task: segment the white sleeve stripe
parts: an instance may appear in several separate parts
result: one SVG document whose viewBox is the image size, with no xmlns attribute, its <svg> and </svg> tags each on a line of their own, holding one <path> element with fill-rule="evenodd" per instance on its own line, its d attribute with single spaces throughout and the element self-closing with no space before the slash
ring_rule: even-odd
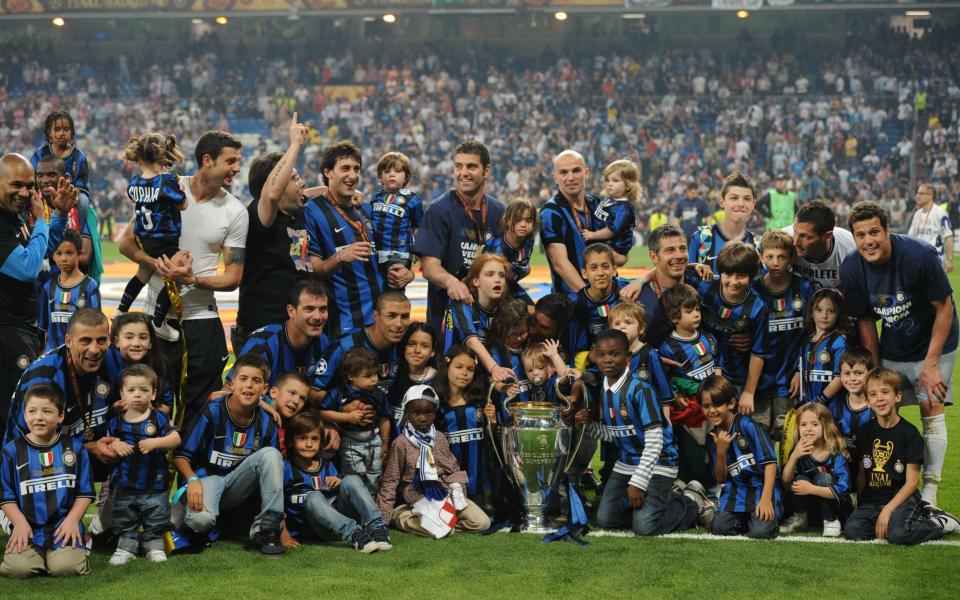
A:
<svg viewBox="0 0 960 600">
<path fill-rule="evenodd" d="M 630 480 L 629 485 L 636 487 L 642 490 L 646 490 L 650 480 L 655 465 L 663 447 L 663 431 L 662 427 L 655 427 L 644 430 L 644 448 L 639 462 Z"/>
</svg>

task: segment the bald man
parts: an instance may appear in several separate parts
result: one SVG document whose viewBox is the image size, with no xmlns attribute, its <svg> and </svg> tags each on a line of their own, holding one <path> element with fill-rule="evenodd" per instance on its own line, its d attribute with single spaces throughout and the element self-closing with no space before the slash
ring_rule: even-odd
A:
<svg viewBox="0 0 960 600">
<path fill-rule="evenodd" d="M 595 196 L 586 194 L 586 180 L 590 172 L 581 154 L 572 150 L 565 150 L 555 157 L 553 163 L 553 178 L 560 190 L 542 206 L 541 214 L 540 236 L 548 258 L 554 292 L 565 293 L 576 293 L 586 285 L 581 274 L 583 267 L 582 259 L 586 246 L 582 231 L 597 231 L 605 226 L 604 219 L 598 215 L 600 199 Z"/>
<path fill-rule="evenodd" d="M 4 437 L 10 398 L 22 372 L 39 355 L 40 345 L 36 323 L 38 308 L 35 284 L 48 249 L 62 240 L 69 210 L 76 204 L 77 191 L 67 178 L 61 178 L 52 200 L 56 213 L 49 225 L 43 200 L 37 191 L 33 167 L 25 157 L 17 154 L 7 154 L 0 157 L 0 439 Z M 34 222 L 32 233 L 21 218 L 23 211 L 28 211 Z"/>
</svg>

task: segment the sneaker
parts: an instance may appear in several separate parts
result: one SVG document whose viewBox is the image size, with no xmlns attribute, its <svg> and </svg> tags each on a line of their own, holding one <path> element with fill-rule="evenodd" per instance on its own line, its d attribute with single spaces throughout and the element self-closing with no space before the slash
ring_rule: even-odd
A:
<svg viewBox="0 0 960 600">
<path fill-rule="evenodd" d="M 806 513 L 795 513 L 786 519 L 780 529 L 780 533 L 792 533 L 806 529 L 808 522 Z"/>
<path fill-rule="evenodd" d="M 676 479 L 671 486 L 671 490 L 677 494 L 682 495 L 687 484 L 683 481 L 679 479 Z"/>
<path fill-rule="evenodd" d="M 841 537 L 842 529 L 840 521 L 835 519 L 836 520 L 823 520 L 823 537 L 836 538 Z"/>
<path fill-rule="evenodd" d="M 108 561 L 108 564 L 115 566 L 125 565 L 136 559 L 136 555 L 125 550 L 118 548 Z"/>
<path fill-rule="evenodd" d="M 0 512 L 0 533 L 3 533 L 9 536 L 12 532 L 13 526 L 11 521 L 6 517 L 5 513 Z"/>
<path fill-rule="evenodd" d="M 177 342 L 180 338 L 180 332 L 169 324 L 165 322 L 161 327 L 155 329 L 155 334 L 157 338 L 170 342 Z"/>
<path fill-rule="evenodd" d="M 260 552 L 264 557 L 273 558 L 278 558 L 284 554 L 284 549 L 280 542 L 281 524 L 282 515 L 276 514 L 268 513 L 261 521 L 259 530 L 254 534 L 253 539 L 254 543 L 259 546 Z"/>
<path fill-rule="evenodd" d="M 601 485 L 601 481 L 597 478 L 591 470 L 587 470 L 580 478 L 579 487 L 581 491 L 595 491 L 599 489 Z"/>
<path fill-rule="evenodd" d="M 941 509 L 930 505 L 927 510 L 930 514 L 930 519 L 941 525 L 944 535 L 946 535 L 960 532 L 960 520 L 951 514 Z"/>
<path fill-rule="evenodd" d="M 385 551 L 392 549 L 392 544 L 387 527 L 378 527 L 371 530 L 369 534 L 377 545 L 377 549 Z"/>
<path fill-rule="evenodd" d="M 379 544 L 366 532 L 361 529 L 357 529 L 351 537 L 351 541 L 354 549 L 361 553 L 368 554 L 375 552 L 380 548 Z"/>
<path fill-rule="evenodd" d="M 695 502 L 698 507 L 698 523 L 705 528 L 709 528 L 715 518 L 716 512 L 716 505 L 707 495 L 706 490 L 700 482 L 693 480 L 684 486 L 682 494 Z"/>
<path fill-rule="evenodd" d="M 146 555 L 146 559 L 150 562 L 155 563 L 159 563 L 166 562 L 167 558 L 166 554 L 164 550 L 158 549 L 147 551 Z"/>
<path fill-rule="evenodd" d="M 111 320 L 114 321 L 121 316 L 127 314 L 127 311 L 123 311 L 118 308 L 114 312 L 111 317 Z"/>
</svg>

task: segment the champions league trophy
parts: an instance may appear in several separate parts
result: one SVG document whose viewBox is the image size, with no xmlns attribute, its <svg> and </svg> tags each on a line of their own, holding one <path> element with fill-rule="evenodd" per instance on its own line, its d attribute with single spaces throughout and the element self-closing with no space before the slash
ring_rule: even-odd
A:
<svg viewBox="0 0 960 600">
<path fill-rule="evenodd" d="M 558 397 L 565 403 L 561 405 L 546 402 L 520 402 L 508 399 L 504 404 L 513 421 L 512 425 L 500 428 L 504 463 L 518 486 L 525 514 L 522 530 L 549 534 L 555 529 L 548 526 L 544 512 L 550 496 L 556 491 L 562 475 L 571 466 L 567 458 L 575 456 L 585 428 L 580 426 L 575 447 L 570 448 L 574 437 L 572 428 L 564 423 L 561 415 L 570 409 L 569 400 L 558 391 L 562 381 L 571 382 L 572 377 L 561 377 L 557 379 Z"/>
</svg>

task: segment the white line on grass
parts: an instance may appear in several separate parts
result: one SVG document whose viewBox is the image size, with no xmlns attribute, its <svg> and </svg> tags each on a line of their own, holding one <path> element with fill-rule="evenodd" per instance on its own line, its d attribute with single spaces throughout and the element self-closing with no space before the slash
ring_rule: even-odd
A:
<svg viewBox="0 0 960 600">
<path fill-rule="evenodd" d="M 840 538 L 829 538 L 818 536 L 781 536 L 769 541 L 786 542 L 824 543 L 863 544 L 887 544 L 886 540 L 875 540 L 858 542 Z M 698 540 L 725 541 L 758 541 L 742 536 L 719 536 L 703 533 L 674 533 L 665 535 L 659 537 L 667 539 Z M 583 539 L 588 540 L 592 537 L 615 537 L 619 538 L 638 537 L 629 531 L 592 529 Z M 932 545 L 960 547 L 960 540 L 932 540 L 923 545 Z M 541 533 L 530 532 L 522 532 L 527 534 L 545 535 Z M 507 529 L 500 532 L 507 532 Z"/>
</svg>

